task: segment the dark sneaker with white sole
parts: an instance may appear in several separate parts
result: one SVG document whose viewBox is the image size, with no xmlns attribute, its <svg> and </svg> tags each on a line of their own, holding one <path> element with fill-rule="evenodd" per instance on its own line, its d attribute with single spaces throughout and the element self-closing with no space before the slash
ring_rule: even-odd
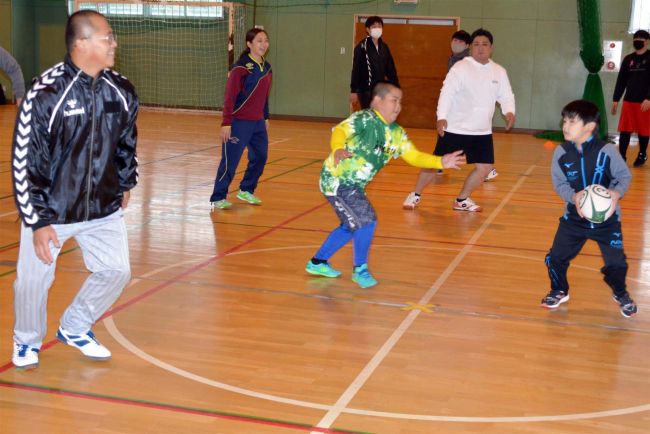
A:
<svg viewBox="0 0 650 434">
<path fill-rule="evenodd" d="M 562 303 L 568 302 L 569 298 L 569 294 L 559 290 L 552 290 L 542 299 L 541 303 L 542 307 L 553 309 L 557 308 Z"/>
</svg>

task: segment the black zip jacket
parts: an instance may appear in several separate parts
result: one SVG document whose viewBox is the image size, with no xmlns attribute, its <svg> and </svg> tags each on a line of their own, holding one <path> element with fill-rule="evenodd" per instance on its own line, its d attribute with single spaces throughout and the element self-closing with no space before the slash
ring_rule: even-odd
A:
<svg viewBox="0 0 650 434">
<path fill-rule="evenodd" d="M 641 55 L 639 55 L 634 52 L 625 56 L 618 74 L 613 97 L 613 102 L 618 102 L 625 91 L 624 101 L 640 103 L 646 99 L 650 99 L 650 50 Z"/>
<path fill-rule="evenodd" d="M 124 192 L 133 188 L 137 182 L 137 163 L 136 154 L 138 101 L 134 88 L 126 78 L 108 68 L 102 71 L 96 79 L 84 73 L 66 56 L 65 61 L 44 72 L 25 96 L 17 117 L 13 143 L 12 173 L 15 199 L 19 214 L 25 225 L 36 229 L 52 224 L 68 224 L 105 217 L 115 212 L 120 208 Z"/>
<path fill-rule="evenodd" d="M 569 219 L 586 227 L 593 227 L 593 223 L 581 218 L 578 214 L 573 199 L 574 194 L 584 189 L 591 184 L 597 184 L 618 192 L 622 198 L 628 189 L 631 181 L 631 174 L 625 162 L 614 145 L 605 143 L 599 139 L 593 137 L 581 145 L 583 150 L 579 151 L 574 142 L 564 142 L 555 149 L 551 165 L 551 172 L 552 182 L 555 190 L 566 203 L 564 219 Z M 620 220 L 620 205 L 617 205 L 616 218 Z"/>
<path fill-rule="evenodd" d="M 386 80 L 399 87 L 399 82 L 396 69 L 393 58 L 387 44 L 386 45 L 380 37 L 378 41 L 378 48 L 376 48 L 370 35 L 363 40 L 354 48 L 353 59 L 353 67 L 351 75 L 351 93 L 359 93 L 371 91 L 375 83 Z"/>
</svg>

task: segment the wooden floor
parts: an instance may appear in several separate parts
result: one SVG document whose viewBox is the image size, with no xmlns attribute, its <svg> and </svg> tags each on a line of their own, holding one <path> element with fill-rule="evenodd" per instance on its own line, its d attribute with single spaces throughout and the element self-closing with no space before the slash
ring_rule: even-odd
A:
<svg viewBox="0 0 650 434">
<path fill-rule="evenodd" d="M 479 214 L 453 212 L 450 206 L 468 170 L 437 176 L 416 212 L 403 211 L 400 204 L 415 183 L 417 171 L 400 160 L 392 162 L 367 189 L 380 219 L 369 262 L 380 285 L 363 291 L 350 281 L 352 253 L 348 245 L 331 262 L 345 273 L 336 280 L 306 275 L 304 265 L 338 220 L 318 190 L 319 169 L 328 151 L 330 123 L 272 121 L 270 156 L 257 193 L 265 202 L 260 208 L 236 202 L 231 211 L 210 213 L 208 201 L 220 153 L 217 116 L 142 112 L 139 123 L 140 182 L 126 211 L 134 279 L 105 318 L 94 326 L 99 339 L 114 352 L 111 362 L 89 362 L 78 351 L 57 343 L 54 336 L 60 316 L 87 275 L 80 252 L 72 241 L 64 246 L 49 299 L 48 334 L 38 370 L 20 371 L 11 365 L 13 283 L 19 236 L 11 189 L 10 145 L 15 109 L 0 105 L 0 433 L 316 433 L 331 432 L 489 434 L 532 433 L 648 434 L 650 430 L 650 176 L 650 166 L 633 170 L 634 180 L 623 203 L 625 247 L 629 262 L 628 288 L 639 305 L 639 314 L 631 319 L 622 318 L 599 271 L 602 261 L 595 245 L 589 244 L 571 267 L 572 300 L 554 312 L 538 306 L 549 287 L 544 262 L 563 206 L 551 186 L 549 167 L 553 147 L 524 134 L 495 134 L 498 178 L 480 187 L 473 197 L 485 210 Z M 433 131 L 413 130 L 409 133 L 421 150 L 433 149 Z"/>
</svg>

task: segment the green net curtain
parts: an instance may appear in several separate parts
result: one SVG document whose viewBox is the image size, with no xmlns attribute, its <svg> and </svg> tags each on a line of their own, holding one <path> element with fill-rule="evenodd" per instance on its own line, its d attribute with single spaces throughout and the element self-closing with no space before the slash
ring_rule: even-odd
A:
<svg viewBox="0 0 650 434">
<path fill-rule="evenodd" d="M 599 72 L 604 62 L 604 58 L 602 52 L 602 43 L 600 29 L 600 21 L 599 0 L 577 0 L 578 12 L 578 17 L 580 32 L 580 56 L 588 72 L 587 78 L 583 94 L 583 99 L 590 101 L 597 105 L 601 113 L 600 132 L 601 138 L 606 139 L 608 130 L 607 116 L 601 79 L 600 80 Z"/>
</svg>

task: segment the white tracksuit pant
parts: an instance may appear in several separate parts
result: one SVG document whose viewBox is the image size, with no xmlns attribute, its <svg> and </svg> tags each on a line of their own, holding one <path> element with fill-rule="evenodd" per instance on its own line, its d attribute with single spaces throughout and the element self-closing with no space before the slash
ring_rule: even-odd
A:
<svg viewBox="0 0 650 434">
<path fill-rule="evenodd" d="M 130 279 L 130 270 L 127 234 L 122 209 L 104 218 L 70 224 L 52 225 L 61 246 L 70 238 L 75 238 L 81 250 L 86 267 L 91 273 L 82 286 L 72 303 L 65 311 L 59 324 L 67 331 L 73 334 L 86 333 L 98 319 L 104 314 L 117 299 Z M 14 339 L 16 343 L 29 345 L 40 349 L 47 330 L 47 302 L 48 292 L 54 280 L 57 257 L 61 250 L 50 244 L 50 249 L 54 262 L 50 265 L 44 264 L 36 255 L 33 243 L 33 232 L 31 228 L 22 225 L 19 255 L 17 265 L 17 275 L 14 285 L 14 308 L 15 312 Z"/>
</svg>

